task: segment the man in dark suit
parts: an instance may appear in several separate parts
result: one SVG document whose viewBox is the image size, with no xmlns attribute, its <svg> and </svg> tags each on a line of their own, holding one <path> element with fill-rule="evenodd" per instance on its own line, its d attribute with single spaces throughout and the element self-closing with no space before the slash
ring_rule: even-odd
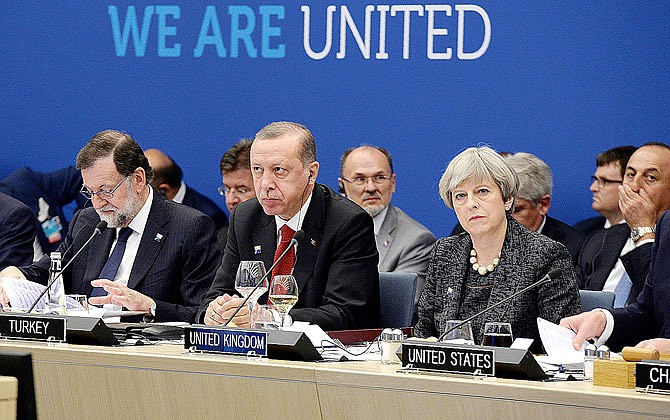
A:
<svg viewBox="0 0 670 420">
<path fill-rule="evenodd" d="M 275 269 L 272 275 L 292 273 L 298 283 L 299 297 L 290 314 L 294 320 L 310 322 L 328 330 L 376 327 L 379 322 L 379 288 L 377 268 L 378 259 L 371 217 L 356 204 L 342 197 L 327 187 L 316 183 L 319 167 L 316 157 L 316 146 L 311 132 L 300 124 L 285 122 L 270 123 L 256 134 L 251 150 L 251 165 L 257 199 L 238 204 L 231 216 L 227 243 L 223 261 L 212 286 L 201 305 L 197 320 L 213 326 L 228 321 L 243 299 L 231 297 L 235 292 L 235 274 L 241 260 L 261 260 L 268 269 L 276 257 L 276 251 L 287 244 L 294 231 L 303 230 L 305 235 L 296 248 L 287 247 L 288 262 L 295 256 L 295 265 L 281 263 L 282 269 Z M 245 306 L 232 321 L 239 326 L 249 326 L 249 310 Z M 262 296 L 258 302 L 264 302 L 268 298 Z"/>
<path fill-rule="evenodd" d="M 509 154 L 504 157 L 507 162 L 515 171 L 519 179 L 519 190 L 514 209 L 513 217 L 530 230 L 540 233 L 564 245 L 568 250 L 575 263 L 585 236 L 561 221 L 547 215 L 551 205 L 552 183 L 552 174 L 548 164 L 532 154 L 520 152 L 521 153 Z"/>
<path fill-rule="evenodd" d="M 33 221 L 34 217 L 30 209 L 25 205 L 16 199 L 2 193 L 0 193 L 0 269 L 13 265 L 29 264 L 32 260 L 33 256 L 33 243 L 35 236 L 35 225 Z"/>
<path fill-rule="evenodd" d="M 34 259 L 38 260 L 43 255 L 56 250 L 68 232 L 68 221 L 64 211 L 64 207 L 75 201 L 76 210 L 84 207 L 88 200 L 79 194 L 82 184 L 81 174 L 73 165 L 65 168 L 51 172 L 43 173 L 37 172 L 27 167 L 20 168 L 0 181 L 0 191 L 21 201 L 31 209 L 34 215 L 37 237 Z"/>
<path fill-rule="evenodd" d="M 217 230 L 224 229 L 228 226 L 228 220 L 225 214 L 222 210 L 214 201 L 200 193 L 196 190 L 186 185 L 183 179 L 183 172 L 176 162 L 170 157 L 157 149 L 146 149 L 145 154 L 154 173 L 154 178 L 150 182 L 154 189 L 167 198 L 171 200 L 194 208 L 208 215 L 213 221 Z"/>
<path fill-rule="evenodd" d="M 591 187 L 594 192 L 594 207 L 607 216 L 607 224 L 590 235 L 581 250 L 577 266 L 578 281 L 580 289 L 613 291 L 616 295 L 614 307 L 621 307 L 634 302 L 642 289 L 648 272 L 653 237 L 653 228 L 657 219 L 665 210 L 670 209 L 670 147 L 661 143 L 649 143 L 636 150 L 627 161 L 621 187 L 617 182 L 621 169 L 613 165 L 597 168 L 596 178 Z"/>
<path fill-rule="evenodd" d="M 670 271 L 670 212 L 665 212 L 656 225 L 656 239 L 651 251 L 651 263 L 648 276 L 643 288 L 636 302 L 623 308 L 615 309 L 611 312 L 602 309 L 598 309 L 563 319 L 560 324 L 577 332 L 573 344 L 576 349 L 580 349 L 586 339 L 597 338 L 597 345 L 605 343 L 613 350 L 618 351 L 624 346 L 637 345 L 641 347 L 656 348 L 665 352 L 670 351 L 670 295 L 670 283 L 667 276 Z"/>
<path fill-rule="evenodd" d="M 94 234 L 94 230 L 102 218 L 110 227 L 97 235 L 63 274 L 66 292 L 92 295 L 89 301 L 93 304 L 112 304 L 121 306 L 133 311 L 140 311 L 158 321 L 179 321 L 192 322 L 203 294 L 211 284 L 218 264 L 220 255 L 215 243 L 214 227 L 210 218 L 194 209 L 171 202 L 156 194 L 148 183 L 152 176 L 151 168 L 139 145 L 129 135 L 116 131 L 108 130 L 96 134 L 77 155 L 77 167 L 81 170 L 84 183 L 81 193 L 91 199 L 93 207 L 81 210 L 73 217 L 68 235 L 59 249 L 63 255 L 63 265 Z M 50 257 L 46 256 L 31 266 L 5 268 L 0 275 L 23 278 L 46 284 L 49 274 Z M 114 268 L 110 271 L 114 254 L 119 257 Z"/>
</svg>

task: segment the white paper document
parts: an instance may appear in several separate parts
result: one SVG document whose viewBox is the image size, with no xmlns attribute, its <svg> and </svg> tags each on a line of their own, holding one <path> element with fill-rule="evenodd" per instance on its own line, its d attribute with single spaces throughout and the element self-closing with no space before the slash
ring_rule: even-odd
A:
<svg viewBox="0 0 670 420">
<path fill-rule="evenodd" d="M 576 335 L 574 331 L 560 326 L 538 317 L 537 322 L 539 332 L 544 348 L 548 355 L 537 359 L 543 362 L 558 365 L 563 365 L 577 363 L 583 363 L 584 357 L 583 346 L 581 351 L 576 351 L 571 343 Z"/>
<path fill-rule="evenodd" d="M 39 295 L 43 292 L 46 286 L 30 281 L 16 278 L 4 277 L 0 279 L 11 306 L 11 310 L 19 312 L 26 312 L 37 299 Z M 121 306 L 111 305 L 105 305 L 102 307 L 91 305 L 85 308 L 75 300 L 66 296 L 67 316 L 74 316 L 104 318 L 137 315 L 144 314 L 140 311 L 122 311 Z M 47 301 L 46 293 L 39 301 L 33 310 L 36 312 L 43 312 Z"/>
</svg>

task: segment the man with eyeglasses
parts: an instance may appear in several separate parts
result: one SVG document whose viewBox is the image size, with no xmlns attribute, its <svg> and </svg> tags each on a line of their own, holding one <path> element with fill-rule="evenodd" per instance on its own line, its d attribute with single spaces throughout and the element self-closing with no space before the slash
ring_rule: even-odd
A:
<svg viewBox="0 0 670 420">
<path fill-rule="evenodd" d="M 228 223 L 227 217 L 221 208 L 212 200 L 186 184 L 183 180 L 183 172 L 179 165 L 169 156 L 160 150 L 156 149 L 149 149 L 144 152 L 154 173 L 154 178 L 150 183 L 154 190 L 170 200 L 183 204 L 196 209 L 208 215 L 212 220 L 217 230 L 217 232 L 227 227 Z"/>
<path fill-rule="evenodd" d="M 79 211 L 73 217 L 65 240 L 58 249 L 63 255 L 64 266 L 78 250 L 83 251 L 63 273 L 66 293 L 87 294 L 94 305 L 112 304 L 143 313 L 146 317 L 160 321 L 176 321 L 193 322 L 200 300 L 212 282 L 220 257 L 215 241 L 213 223 L 209 217 L 195 209 L 172 202 L 155 193 L 149 182 L 154 175 L 142 150 L 129 134 L 108 130 L 96 134 L 79 152 L 76 162 L 83 179 L 82 194 L 91 200 L 93 206 Z M 44 284 L 49 280 L 50 257 L 46 254 L 41 260 L 29 266 L 5 268 L 0 276 L 17 277 Z M 108 222 L 108 228 L 94 236 L 87 247 L 83 249 L 83 244 L 94 235 L 94 231 L 101 220 Z"/>
<path fill-rule="evenodd" d="M 633 146 L 619 146 L 600 153 L 596 158 L 596 172 L 591 178 L 591 183 L 589 189 L 593 193 L 592 207 L 600 216 L 587 219 L 576 223 L 573 227 L 588 235 L 596 230 L 615 225 L 624 221 L 618 204 L 619 196 L 619 185 L 621 185 L 628 160 L 637 148 Z"/>
<path fill-rule="evenodd" d="M 424 226 L 409 216 L 405 212 L 390 203 L 396 186 L 396 175 L 393 170 L 392 157 L 386 149 L 376 146 L 366 145 L 347 149 L 340 158 L 341 174 L 338 180 L 338 188 L 340 192 L 359 205 L 373 217 L 376 244 L 380 257 L 378 267 L 379 272 L 413 272 L 418 274 L 419 280 L 414 303 L 417 303 L 423 288 L 431 250 L 436 240 L 433 234 Z"/>
<path fill-rule="evenodd" d="M 581 250 L 577 266 L 579 289 L 611 291 L 615 293 L 614 307 L 618 308 L 634 302 L 642 289 L 649 270 L 651 248 L 655 238 L 654 227 L 661 214 L 670 207 L 670 148 L 662 143 L 647 143 L 634 151 L 626 161 L 626 156 L 630 151 L 630 147 L 612 149 L 600 155 L 598 161 L 610 163 L 598 166 L 590 188 L 593 193 L 593 208 L 606 218 L 605 225 L 590 234 Z M 610 160 L 614 156 L 619 158 Z"/>
<path fill-rule="evenodd" d="M 231 215 L 234 208 L 241 203 L 256 197 L 250 166 L 250 156 L 252 141 L 251 139 L 241 139 L 223 154 L 220 163 L 220 172 L 222 176 L 222 185 L 218 187 L 219 194 L 224 197 L 226 206 Z M 217 236 L 218 242 L 222 253 L 224 252 L 227 238 L 227 229 L 221 229 Z"/>
</svg>

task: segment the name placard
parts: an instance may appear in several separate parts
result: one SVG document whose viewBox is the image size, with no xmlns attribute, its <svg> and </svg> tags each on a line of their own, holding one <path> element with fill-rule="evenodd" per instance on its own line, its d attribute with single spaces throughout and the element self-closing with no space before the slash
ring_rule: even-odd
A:
<svg viewBox="0 0 670 420">
<path fill-rule="evenodd" d="M 460 346 L 450 345 L 446 343 L 424 343 L 417 341 L 405 341 L 402 345 L 402 359 L 403 367 L 455 373 L 476 374 L 490 376 L 495 376 L 495 352 L 493 349 L 474 346 Z"/>
<path fill-rule="evenodd" d="M 244 355 L 251 354 L 262 356 L 267 356 L 267 332 L 264 331 L 236 328 L 214 327 L 199 325 L 193 325 L 185 328 L 184 343 L 185 349 L 194 349 L 197 351 Z"/>
<path fill-rule="evenodd" d="M 636 363 L 635 375 L 635 386 L 641 388 L 646 388 L 650 386 L 654 389 L 670 390 L 670 362 L 662 361 L 644 361 Z"/>
<path fill-rule="evenodd" d="M 66 322 L 64 316 L 54 315 L 34 314 L 12 313 L 0 313 L 0 336 L 20 339 L 63 341 L 66 339 Z"/>
</svg>

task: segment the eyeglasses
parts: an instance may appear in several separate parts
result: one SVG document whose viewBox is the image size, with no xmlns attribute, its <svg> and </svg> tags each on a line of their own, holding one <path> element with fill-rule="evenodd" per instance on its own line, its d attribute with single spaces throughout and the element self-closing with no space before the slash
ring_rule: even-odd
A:
<svg viewBox="0 0 670 420">
<path fill-rule="evenodd" d="M 363 177 L 363 176 L 353 178 L 353 179 L 349 180 L 343 177 L 341 179 L 351 184 L 358 186 L 363 186 L 367 184 L 368 180 L 372 180 L 374 184 L 379 185 L 383 185 L 388 182 L 391 178 L 391 176 L 381 175 L 374 175 L 376 176 Z"/>
<path fill-rule="evenodd" d="M 225 186 L 219 186 L 217 189 L 219 195 L 224 196 L 227 194 L 233 194 L 244 195 L 248 193 L 249 193 L 250 189 L 246 187 L 242 186 L 243 187 L 235 187 L 229 188 L 224 185 Z"/>
<path fill-rule="evenodd" d="M 597 176 L 591 176 L 591 184 L 596 183 L 598 183 L 597 184 L 599 188 L 603 188 L 607 185 L 612 184 L 622 184 L 622 180 L 613 180 L 605 178 L 595 177 Z"/>
<path fill-rule="evenodd" d="M 107 200 L 111 200 L 113 197 L 116 190 L 120 187 L 122 183 L 131 176 L 125 176 L 111 191 L 105 190 L 101 190 L 97 192 L 91 192 L 84 184 L 79 192 L 87 199 L 91 201 L 96 194 L 100 199 Z"/>
</svg>

